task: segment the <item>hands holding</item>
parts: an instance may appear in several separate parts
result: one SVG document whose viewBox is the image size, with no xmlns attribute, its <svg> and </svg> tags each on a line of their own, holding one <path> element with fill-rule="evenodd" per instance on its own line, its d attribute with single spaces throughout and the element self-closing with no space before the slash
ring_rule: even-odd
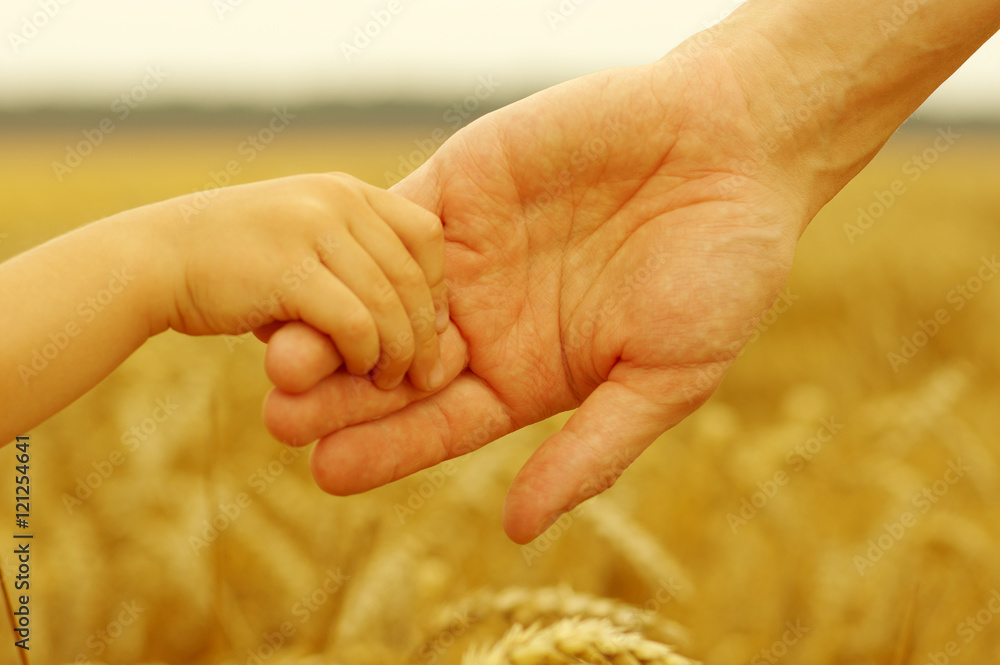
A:
<svg viewBox="0 0 1000 665">
<path fill-rule="evenodd" d="M 448 312 L 444 289 L 442 229 L 439 218 L 407 200 L 343 174 L 317 174 L 291 177 L 221 189 L 200 212 L 192 209 L 186 198 L 165 204 L 180 207 L 186 223 L 180 225 L 164 222 L 184 274 L 169 280 L 184 287 L 177 290 L 172 307 L 164 307 L 168 320 L 153 325 L 193 335 L 255 332 L 265 340 L 283 321 L 301 321 L 320 333 L 326 372 L 332 372 L 342 365 L 357 376 L 371 372 L 374 385 L 387 390 L 400 384 L 408 371 L 411 384 L 431 391 L 444 383 L 437 333 L 446 327 Z"/>
<path fill-rule="evenodd" d="M 440 219 L 409 201 L 345 175 L 305 175 L 202 192 L 119 213 L 52 240 L 0 265 L 0 306 L 19 315 L 3 326 L 4 345 L 0 362 L 0 444 L 28 430 L 93 387 L 149 337 L 170 328 L 190 335 L 255 333 L 264 338 L 284 321 L 298 321 L 316 331 L 327 373 L 343 364 L 352 372 L 371 375 L 376 386 L 392 389 L 408 374 L 411 384 L 427 391 L 442 386 L 445 376 L 439 353 L 437 326 L 444 330 L 448 317 L 443 280 L 443 246 Z"/>
<path fill-rule="evenodd" d="M 520 471 L 507 497 L 503 523 L 512 540 L 523 543 L 537 536 L 564 511 L 607 488 L 654 439 L 689 414 L 713 392 L 787 279 L 797 240 L 810 220 L 871 159 L 905 118 L 1000 26 L 1000 3 L 971 0 L 920 3 L 918 20 L 899 20 L 899 6 L 891 0 L 808 3 L 750 0 L 719 25 L 700 33 L 654 64 L 598 73 L 557 86 L 484 117 L 452 137 L 427 163 L 395 188 L 397 192 L 442 218 L 452 326 L 441 337 L 448 385 L 435 393 L 404 385 L 382 392 L 343 373 L 328 374 L 329 356 L 308 326 L 288 326 L 271 339 L 268 364 L 278 389 L 265 402 L 265 420 L 276 437 L 296 446 L 320 439 L 312 455 L 312 472 L 322 489 L 339 495 L 368 490 L 463 453 L 555 413 L 579 407 L 564 429 L 543 444 Z"/>
<path fill-rule="evenodd" d="M 729 62 L 721 56 L 684 67 L 669 59 L 647 66 L 599 73 L 553 88 L 487 116 L 459 133 L 395 190 L 443 219 L 452 328 L 441 337 L 449 385 L 432 395 L 405 384 L 384 392 L 343 373 L 326 375 L 323 350 L 307 327 L 288 328 L 271 339 L 268 362 L 278 389 L 266 400 L 265 419 L 274 435 L 297 446 L 320 438 L 312 457 L 313 475 L 324 490 L 344 495 L 373 488 L 458 455 L 553 414 L 579 407 L 564 429 L 540 446 L 515 480 L 505 506 L 504 527 L 516 542 L 530 541 L 563 512 L 607 488 L 654 439 L 692 412 L 711 394 L 788 277 L 796 241 L 812 210 L 787 182 L 783 163 L 763 163 L 755 178 L 739 171 L 761 143 L 760 131 L 747 111 L 742 90 Z M 295 364 L 299 372 L 277 376 L 275 370 Z"/>
<path fill-rule="evenodd" d="M 902 121 L 1000 26 L 1000 2 L 922 0 L 912 17 L 891 0 L 841 0 L 835 4 L 749 0 L 722 23 L 694 37 L 654 64 L 593 74 L 555 87 L 488 115 L 459 132 L 391 194 L 341 175 L 301 176 L 190 195 L 114 215 L 0 264 L 0 307 L 19 316 L 5 327 L 0 371 L 0 443 L 9 441 L 89 390 L 149 337 L 169 328 L 192 335 L 253 332 L 268 343 L 267 369 L 277 387 L 265 402 L 265 423 L 279 439 L 296 446 L 319 439 L 311 460 L 318 485 L 337 495 L 365 491 L 469 451 L 552 414 L 578 408 L 564 429 L 540 446 L 514 481 L 505 506 L 504 529 L 518 543 L 533 539 L 563 512 L 607 488 L 655 438 L 691 413 L 713 392 L 789 276 L 796 240 L 817 211 L 871 159 Z"/>
</svg>

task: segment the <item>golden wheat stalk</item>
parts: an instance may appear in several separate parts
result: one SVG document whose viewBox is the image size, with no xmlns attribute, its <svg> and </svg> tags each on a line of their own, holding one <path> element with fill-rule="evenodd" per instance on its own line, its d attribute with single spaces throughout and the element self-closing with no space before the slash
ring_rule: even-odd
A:
<svg viewBox="0 0 1000 665">
<path fill-rule="evenodd" d="M 545 628 L 537 624 L 527 628 L 519 624 L 514 626 L 501 640 L 491 647 L 470 650 L 463 659 L 463 665 L 576 665 L 580 663 L 595 665 L 693 665 L 697 662 L 680 655 L 664 644 L 650 640 L 637 633 L 627 631 L 605 619 L 564 619 Z"/>
<path fill-rule="evenodd" d="M 333 643 L 338 650 L 356 650 L 363 647 L 376 650 L 385 645 L 380 645 L 379 628 L 387 626 L 387 616 L 391 616 L 390 607 L 405 607 L 407 602 L 412 602 L 412 587 L 408 582 L 412 577 L 423 551 L 421 543 L 413 536 L 405 535 L 400 537 L 389 537 L 378 543 L 371 554 L 367 565 L 345 591 L 344 603 L 333 631 Z"/>
<path fill-rule="evenodd" d="M 579 513 L 592 524 L 596 533 L 604 539 L 606 543 L 626 560 L 652 589 L 658 589 L 666 585 L 672 595 L 682 602 L 692 596 L 693 586 L 689 575 L 683 565 L 651 536 L 648 530 L 639 524 L 623 510 L 605 498 L 592 501 Z"/>
</svg>

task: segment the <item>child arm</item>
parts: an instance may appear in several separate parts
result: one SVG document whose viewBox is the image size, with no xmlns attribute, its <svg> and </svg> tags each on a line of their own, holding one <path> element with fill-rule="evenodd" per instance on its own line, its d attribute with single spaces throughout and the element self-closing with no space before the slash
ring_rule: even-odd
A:
<svg viewBox="0 0 1000 665">
<path fill-rule="evenodd" d="M 165 264 L 152 228 L 138 219 L 146 216 L 142 209 L 101 220 L 54 239 L 0 265 L 0 310 L 8 313 L 2 325 L 4 342 L 0 349 L 0 441 L 5 443 L 64 407 L 98 383 L 150 336 L 158 286 L 164 282 Z"/>
<path fill-rule="evenodd" d="M 413 385 L 429 390 L 440 377 L 436 321 L 447 321 L 443 276 L 443 243 L 438 218 L 402 199 L 342 175 L 305 175 L 218 190 L 208 206 L 198 207 L 191 195 L 123 212 L 75 230 L 0 264 L 0 308 L 9 314 L 1 325 L 4 341 L 0 353 L 0 442 L 6 443 L 64 407 L 98 383 L 150 337 L 170 328 L 191 335 L 247 333 L 284 321 L 301 320 L 329 335 L 350 371 L 363 374 L 377 367 L 376 385 L 392 388 L 409 372 Z"/>
</svg>

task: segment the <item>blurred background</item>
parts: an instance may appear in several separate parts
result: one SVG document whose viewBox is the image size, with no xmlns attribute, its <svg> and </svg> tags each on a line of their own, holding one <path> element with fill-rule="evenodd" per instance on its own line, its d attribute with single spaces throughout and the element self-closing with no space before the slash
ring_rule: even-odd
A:
<svg viewBox="0 0 1000 665">
<path fill-rule="evenodd" d="M 523 430 L 456 463 L 357 497 L 333 498 L 314 488 L 306 456 L 285 453 L 260 424 L 260 402 L 267 388 L 259 343 L 160 335 L 84 398 L 32 432 L 35 541 L 32 654 L 35 662 L 457 664 L 474 646 L 495 644 L 514 623 L 548 625 L 572 617 L 598 617 L 708 663 L 980 663 L 1000 655 L 1000 479 L 997 465 L 1000 287 L 987 269 L 1000 243 L 1000 45 L 994 38 L 933 96 L 866 170 L 821 213 L 803 239 L 789 288 L 791 306 L 771 313 L 712 401 L 653 447 L 607 495 L 575 513 L 532 546 L 518 547 L 503 538 L 499 516 L 505 489 L 525 458 L 566 416 Z M 394 183 L 431 155 L 438 129 L 450 134 L 483 113 L 558 82 L 601 69 L 650 62 L 739 5 L 727 0 L 690 3 L 632 0 L 464 1 L 4 0 L 0 17 L 0 260 L 112 212 L 209 187 L 229 160 L 240 162 L 236 183 L 310 171 L 345 170 L 381 187 Z M 7 448 L 0 492 L 12 497 L 13 449 Z M 18 662 L 6 636 L 0 640 L 0 663 Z M 913 180 L 913 158 L 930 154 L 934 161 Z M 943 308 L 949 321 L 928 335 L 928 322 Z M 885 195 L 902 179 L 906 190 L 885 206 Z M 153 418 L 163 402 L 177 405 L 167 419 Z M 277 117 L 281 133 L 260 134 Z M 0 556 L 8 580 L 13 558 Z M 955 138 L 941 151 L 940 132 Z"/>
<path fill-rule="evenodd" d="M 482 75 L 492 76 L 504 85 L 502 99 L 509 100 L 595 70 L 648 62 L 658 58 L 687 37 L 720 21 L 742 3 L 737 0 L 710 0 L 695 4 L 640 0 L 613 3 L 596 0 L 475 0 L 441 0 L 431 3 L 349 1 L 291 0 L 279 4 L 249 0 L 178 0 L 168 3 L 145 0 L 6 0 L 0 15 L 7 45 L 0 53 L 0 105 L 3 109 L 96 107 L 104 109 L 139 82 L 149 65 L 163 71 L 168 80 L 143 102 L 143 109 L 180 105 L 202 109 L 251 106 L 402 102 L 451 103 L 469 95 Z M 1000 43 L 994 38 L 931 98 L 925 111 L 954 118 L 996 118 L 1000 110 Z"/>
</svg>

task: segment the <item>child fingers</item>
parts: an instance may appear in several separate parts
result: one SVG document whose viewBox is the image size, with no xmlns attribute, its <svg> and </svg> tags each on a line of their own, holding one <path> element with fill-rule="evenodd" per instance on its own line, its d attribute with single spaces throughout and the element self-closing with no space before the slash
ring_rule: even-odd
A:
<svg viewBox="0 0 1000 665">
<path fill-rule="evenodd" d="M 328 376 L 305 392 L 296 394 L 273 389 L 265 400 L 264 411 L 265 424 L 276 438 L 291 445 L 303 445 L 343 428 L 383 417 L 429 395 L 406 383 L 388 391 L 379 389 L 368 380 L 342 372 L 337 372 Z M 446 383 L 450 382 L 462 373 L 468 362 L 467 346 L 456 328 L 452 326 L 442 336 L 442 358 L 446 371 Z M 283 344 L 288 338 L 276 338 L 275 343 Z M 349 410 L 343 407 L 349 403 Z"/>
<path fill-rule="evenodd" d="M 436 314 L 436 328 L 439 333 L 447 328 L 449 317 L 447 294 L 445 283 L 444 232 L 442 223 L 438 216 L 402 197 L 366 184 L 363 189 L 370 207 L 388 226 L 399 239 L 422 270 L 431 294 Z"/>
<path fill-rule="evenodd" d="M 412 336 L 412 361 L 409 367 L 409 375 L 412 383 L 421 390 L 432 391 L 438 388 L 444 380 L 444 371 L 441 365 L 436 313 L 431 293 L 421 268 L 389 226 L 377 218 L 373 218 L 370 223 L 354 224 L 351 230 L 355 238 L 381 269 L 397 294 L 409 320 Z"/>
<path fill-rule="evenodd" d="M 332 339 L 348 370 L 357 375 L 367 374 L 376 364 L 380 356 L 379 332 L 374 318 L 365 303 L 351 288 L 329 272 L 321 270 L 304 282 L 297 300 L 298 315 L 301 320 L 326 334 Z"/>
<path fill-rule="evenodd" d="M 377 329 L 381 348 L 381 355 L 377 360 L 372 377 L 378 387 L 385 389 L 393 388 L 401 382 L 410 366 L 414 356 L 414 336 L 407 312 L 396 289 L 367 247 L 363 247 L 356 238 L 349 235 L 341 240 L 342 251 L 335 257 L 323 257 L 327 268 L 351 290 L 369 311 Z"/>
</svg>

